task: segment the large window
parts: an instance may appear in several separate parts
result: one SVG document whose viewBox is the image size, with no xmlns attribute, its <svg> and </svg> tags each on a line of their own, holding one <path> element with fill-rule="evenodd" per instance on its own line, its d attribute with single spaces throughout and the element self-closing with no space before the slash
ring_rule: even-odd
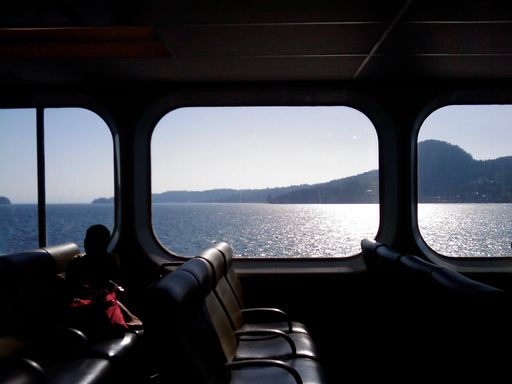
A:
<svg viewBox="0 0 512 384">
<path fill-rule="evenodd" d="M 98 198 L 113 196 L 114 190 L 112 137 L 106 123 L 91 111 L 79 108 L 39 109 L 0 109 L 0 197 L 0 239 L 0 255 L 38 247 L 72 241 L 82 246 L 84 234 L 88 226 L 98 223 L 104 224 L 113 229 L 114 211 L 113 199 L 98 200 L 104 204 L 91 203 Z M 42 187 L 43 193 L 38 192 L 38 185 Z M 38 131 L 42 146 L 38 145 Z"/>
<path fill-rule="evenodd" d="M 193 255 L 205 248 L 213 241 L 228 241 L 233 247 L 236 254 L 244 256 L 302 256 L 349 256 L 360 252 L 360 240 L 365 237 L 374 237 L 378 228 L 378 145 L 375 129 L 367 117 L 355 109 L 344 107 L 212 107 L 208 108 L 183 108 L 169 112 L 156 126 L 152 139 L 152 207 L 153 228 L 161 243 L 178 254 Z"/>
<path fill-rule="evenodd" d="M 448 256 L 484 256 L 512 256 L 511 244 L 512 238 L 512 105 L 458 105 L 441 108 L 430 115 L 421 126 L 418 141 L 418 223 L 421 234 L 428 245 L 438 253 Z"/>
</svg>

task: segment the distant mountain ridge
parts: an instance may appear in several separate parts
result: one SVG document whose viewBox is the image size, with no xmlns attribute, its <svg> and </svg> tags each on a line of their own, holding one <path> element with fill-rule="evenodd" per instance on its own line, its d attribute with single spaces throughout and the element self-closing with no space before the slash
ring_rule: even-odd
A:
<svg viewBox="0 0 512 384">
<path fill-rule="evenodd" d="M 434 202 L 469 203 L 473 202 L 492 203 L 512 203 L 512 156 L 501 157 L 493 160 L 476 160 L 468 153 L 456 145 L 436 140 L 427 140 L 419 144 L 418 153 L 418 162 L 419 166 L 418 173 L 418 187 L 420 202 Z"/>
<path fill-rule="evenodd" d="M 11 202 L 8 198 L 4 196 L 0 196 L 0 205 L 10 205 L 11 203 Z"/>
<path fill-rule="evenodd" d="M 241 190 L 231 189 L 217 189 L 202 191 L 169 191 L 152 195 L 152 203 L 278 203 L 282 204 L 291 203 L 378 203 L 378 170 L 373 170 L 354 176 L 322 183 L 309 185 L 307 184 L 282 187 L 259 189 L 245 189 Z M 94 200 L 93 204 L 104 204 L 113 203 L 113 198 L 100 198 Z"/>
<path fill-rule="evenodd" d="M 281 194 L 273 198 L 269 199 L 269 203 L 290 204 L 335 204 L 358 203 L 378 203 L 379 192 L 378 175 L 378 170 L 372 170 L 361 174 L 320 184 L 307 185 L 295 190 Z"/>
<path fill-rule="evenodd" d="M 474 160 L 472 156 L 456 145 L 436 140 L 428 140 L 418 144 L 418 178 L 419 201 L 428 203 L 441 202 L 461 202 L 512 203 L 512 155 L 492 160 Z M 204 191 L 169 191 L 152 195 L 153 203 L 263 203 L 286 204 L 312 204 L 379 203 L 379 183 L 378 170 L 372 170 L 360 174 L 323 183 L 261 189 L 216 189 Z M 93 203 L 113 203 L 113 198 L 108 199 L 102 198 L 93 201 Z"/>
<path fill-rule="evenodd" d="M 264 203 L 268 202 L 275 196 L 303 188 L 305 186 L 295 186 L 259 189 L 245 189 L 241 190 L 231 189 L 218 189 L 203 191 L 170 191 L 152 195 L 153 203 L 165 203 L 169 202 L 178 203 Z"/>
</svg>

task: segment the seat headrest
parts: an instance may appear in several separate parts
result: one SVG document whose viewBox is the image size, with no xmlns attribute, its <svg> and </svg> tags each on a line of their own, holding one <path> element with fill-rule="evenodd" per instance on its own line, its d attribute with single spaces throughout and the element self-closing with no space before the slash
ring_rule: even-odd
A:
<svg viewBox="0 0 512 384">
<path fill-rule="evenodd" d="M 363 252 L 375 252 L 377 248 L 381 246 L 382 244 L 374 240 L 373 240 L 366 238 L 362 240 L 361 241 L 361 247 Z"/>
<path fill-rule="evenodd" d="M 197 257 L 206 260 L 210 265 L 213 270 L 215 281 L 216 284 L 224 275 L 226 271 L 225 266 L 225 262 L 224 258 L 222 254 L 218 249 L 214 248 L 210 248 L 200 253 Z"/>
<path fill-rule="evenodd" d="M 428 275 L 429 275 L 436 269 L 440 267 L 432 263 L 426 261 L 416 256 L 412 255 L 404 255 L 399 259 L 399 263 L 408 270 L 410 270 Z"/>
<path fill-rule="evenodd" d="M 55 260 L 56 268 L 56 274 L 61 273 L 65 271 L 70 262 L 74 257 L 80 253 L 79 247 L 74 243 L 66 243 L 42 248 Z"/>
<path fill-rule="evenodd" d="M 376 249 L 382 245 L 382 244 L 370 239 L 365 238 L 361 242 L 362 255 L 363 261 L 367 269 L 371 272 L 379 269 L 379 262 L 377 259 Z"/>
<path fill-rule="evenodd" d="M 164 276 L 163 278 L 150 288 L 150 292 L 153 293 L 153 297 L 158 298 L 158 308 L 167 308 L 167 304 L 172 308 L 187 306 L 190 307 L 199 307 L 204 302 L 199 285 L 195 277 L 191 274 L 178 268 L 177 270 Z"/>
<path fill-rule="evenodd" d="M 215 248 L 220 251 L 224 259 L 226 271 L 230 269 L 232 265 L 233 254 L 232 247 L 227 243 L 225 242 L 215 243 L 214 248 Z"/>
<path fill-rule="evenodd" d="M 392 271 L 396 269 L 398 265 L 398 261 L 402 255 L 398 252 L 395 251 L 386 245 L 369 239 L 363 239 L 361 242 L 363 260 L 366 266 L 369 271 L 379 271 L 383 270 Z"/>
<path fill-rule="evenodd" d="M 397 262 L 400 258 L 402 255 L 398 252 L 392 249 L 385 245 L 379 246 L 376 250 L 377 255 L 382 259 L 380 260 L 385 260 L 391 262 Z"/>
<path fill-rule="evenodd" d="M 179 267 L 175 272 L 180 270 L 191 275 L 196 281 L 199 287 L 201 294 L 205 297 L 213 290 L 215 282 L 213 270 L 207 261 L 203 259 L 198 257 L 199 258 L 194 258 L 188 261 Z"/>
</svg>

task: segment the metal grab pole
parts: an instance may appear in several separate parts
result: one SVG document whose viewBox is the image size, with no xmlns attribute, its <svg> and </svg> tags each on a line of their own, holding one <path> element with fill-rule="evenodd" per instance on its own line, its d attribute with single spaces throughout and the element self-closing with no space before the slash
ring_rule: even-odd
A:
<svg viewBox="0 0 512 384">
<path fill-rule="evenodd" d="M 45 159 L 44 136 L 44 108 L 40 108 L 38 107 L 36 111 L 37 142 L 37 166 L 38 188 L 38 223 L 39 243 L 39 247 L 45 247 L 47 244 L 46 219 L 46 202 L 45 179 Z"/>
</svg>

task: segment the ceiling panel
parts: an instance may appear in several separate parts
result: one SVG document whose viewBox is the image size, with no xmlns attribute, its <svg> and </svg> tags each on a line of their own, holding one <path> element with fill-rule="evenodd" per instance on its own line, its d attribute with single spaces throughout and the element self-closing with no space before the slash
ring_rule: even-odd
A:
<svg viewBox="0 0 512 384">
<path fill-rule="evenodd" d="M 333 57 L 267 58 L 238 58 L 220 57 L 206 60 L 191 58 L 184 59 L 179 61 L 183 76 L 197 80 L 277 80 L 350 79 L 364 58 L 358 57 L 348 57 L 341 59 Z"/>
<path fill-rule="evenodd" d="M 0 29 L 0 82 L 32 82 L 37 83 L 177 80 L 181 81 L 292 80 L 352 79 L 357 71 L 357 79 L 462 78 L 485 79 L 489 78 L 508 79 L 512 78 L 512 1 L 483 0 L 465 1 L 349 0 L 304 2 L 287 0 L 231 1 L 216 2 L 201 0 L 149 0 L 137 3 L 114 0 L 67 0 L 47 2 L 19 0 L 0 3 L 0 27 L 60 27 L 57 39 L 45 33 L 28 38 L 4 38 L 6 33 Z M 120 31 L 149 31 L 149 38 L 123 35 L 119 41 L 111 32 Z M 399 11 L 409 4 L 402 16 Z"/>
<path fill-rule="evenodd" d="M 384 43 L 379 51 L 382 54 L 397 52 L 404 54 L 460 55 L 473 54 L 505 54 L 512 53 L 512 22 L 470 23 L 464 22 L 462 23 L 404 23 L 397 25 L 394 31 Z"/>
<path fill-rule="evenodd" d="M 411 4 L 404 16 L 403 21 L 487 21 L 512 20 L 512 2 L 509 0 L 452 0 L 448 1 L 444 0 L 430 0 L 428 1 L 414 0 Z"/>
<path fill-rule="evenodd" d="M 183 25 L 194 24 L 238 24 L 271 23 L 333 22 L 390 21 L 406 0 L 345 0 L 341 1 L 323 0 L 308 1 L 292 0 L 258 0 L 238 1 L 232 0 L 219 2 L 195 0 L 183 1 L 153 0 L 134 4 L 125 2 L 119 9 L 122 13 L 117 13 L 118 19 L 127 23 L 160 25 L 179 24 Z"/>
<path fill-rule="evenodd" d="M 5 74 L 4 82 L 20 83 L 33 83 L 85 83 L 89 84 L 110 82 L 156 80 L 171 80 L 180 79 L 178 68 L 172 59 L 166 58 L 144 58 L 127 60 L 105 59 L 65 60 L 39 60 L 35 67 L 32 62 L 20 60 L 6 60 L 0 61 L 0 72 Z M 15 72 L 16 76 L 6 76 Z"/>
<path fill-rule="evenodd" d="M 279 56 L 338 55 L 355 55 L 367 54 L 387 26 L 383 23 L 352 23 L 350 24 L 324 24 L 260 25 L 225 25 L 165 26 L 160 28 L 162 38 L 175 57 L 242 56 Z"/>
<path fill-rule="evenodd" d="M 58 58 L 65 59 L 115 58 L 168 57 L 169 52 L 151 27 L 73 27 L 71 28 L 30 28 L 0 29 L 0 58 L 7 59 L 25 59 L 29 60 Z"/>
<path fill-rule="evenodd" d="M 360 77 L 362 79 L 385 79 L 389 78 L 396 79 L 472 79 L 508 79 L 512 78 L 512 56 L 478 56 L 471 55 L 467 56 L 377 56 L 372 59 L 365 68 Z"/>
</svg>

